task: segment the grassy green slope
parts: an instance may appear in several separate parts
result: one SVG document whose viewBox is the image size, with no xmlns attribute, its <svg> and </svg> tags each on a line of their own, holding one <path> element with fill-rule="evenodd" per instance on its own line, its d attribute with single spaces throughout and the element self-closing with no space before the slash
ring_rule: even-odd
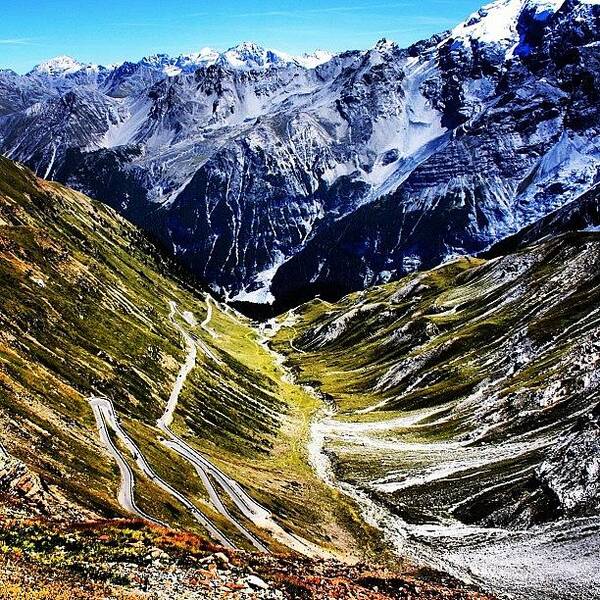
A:
<svg viewBox="0 0 600 600">
<path fill-rule="evenodd" d="M 111 397 L 124 428 L 135 440 L 159 475 L 190 496 L 225 533 L 244 547 L 236 531 L 214 511 L 193 468 L 159 444 L 155 422 L 162 414 L 186 351 L 179 333 L 169 319 L 168 301 L 175 301 L 181 311 L 191 311 L 199 324 L 207 315 L 206 295 L 188 287 L 172 275 L 172 268 L 136 229 L 106 207 L 64 187 L 37 179 L 30 172 L 0 157 L 0 438 L 9 453 L 26 463 L 52 489 L 60 490 L 82 509 L 103 515 L 123 514 L 116 500 L 119 477 L 117 467 L 101 446 L 88 398 L 92 393 Z M 369 548 L 371 533 L 363 528 L 352 505 L 316 478 L 305 460 L 308 424 L 318 404 L 312 396 L 282 379 L 283 372 L 247 320 L 214 303 L 210 331 L 197 324 L 189 330 L 209 352 L 201 352 L 183 390 L 173 426 L 182 437 L 208 455 L 276 515 L 282 526 L 326 547 L 354 554 Z M 199 529 L 184 509 L 136 471 L 136 499 L 142 509 L 175 525 Z"/>
</svg>

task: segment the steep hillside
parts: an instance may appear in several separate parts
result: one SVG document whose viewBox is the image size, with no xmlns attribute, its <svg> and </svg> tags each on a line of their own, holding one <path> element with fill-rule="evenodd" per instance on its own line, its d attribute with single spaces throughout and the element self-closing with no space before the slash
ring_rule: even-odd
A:
<svg viewBox="0 0 600 600">
<path fill-rule="evenodd" d="M 356 503 L 320 479 L 308 462 L 309 425 L 320 403 L 314 396 L 296 385 L 249 321 L 178 278 L 176 267 L 160 255 L 144 236 L 109 208 L 60 185 L 40 180 L 25 168 L 0 157 L 0 597 L 8 599 L 206 598 L 329 598 L 374 600 L 447 598 L 458 600 L 486 600 L 490 598 L 444 573 L 415 567 L 391 554 L 374 528 L 362 522 Z"/>
<path fill-rule="evenodd" d="M 600 234 L 579 232 L 559 237 L 494 260 L 463 258 L 394 283 L 349 296 L 334 305 L 318 299 L 272 322 L 269 327 L 276 348 L 287 356 L 301 382 L 319 389 L 330 408 L 313 427 L 312 462 L 323 477 L 358 500 L 368 521 L 378 524 L 402 552 L 414 552 L 432 563 L 472 577 L 495 590 L 526 598 L 594 598 L 598 588 L 597 550 L 600 539 L 600 353 L 600 270 Z"/>
<path fill-rule="evenodd" d="M 1 479 L 4 488 L 28 499 L 35 514 L 68 517 L 116 516 L 130 513 L 169 525 L 191 529 L 227 547 L 264 550 L 289 547 L 312 556 L 328 549 L 341 555 L 371 552 L 378 542 L 360 522 L 352 504 L 320 482 L 307 463 L 305 450 L 309 421 L 318 403 L 314 398 L 290 382 L 247 321 L 176 278 L 172 265 L 161 257 L 140 232 L 103 205 L 59 185 L 36 179 L 30 171 L 0 158 L 0 364 Z M 370 551 L 364 540 L 375 540 Z"/>
</svg>

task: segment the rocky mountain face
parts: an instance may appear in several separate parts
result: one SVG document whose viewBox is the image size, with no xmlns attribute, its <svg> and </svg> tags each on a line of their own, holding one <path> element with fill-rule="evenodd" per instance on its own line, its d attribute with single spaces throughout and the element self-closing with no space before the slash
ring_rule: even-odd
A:
<svg viewBox="0 0 600 600">
<path fill-rule="evenodd" d="M 292 298 L 301 291 L 306 298 L 317 292 L 336 293 L 340 288 L 348 291 L 391 279 L 416 268 L 429 268 L 452 256 L 476 252 L 564 204 L 597 181 L 597 69 L 598 5 L 567 1 L 554 12 L 527 4 L 516 21 L 516 37 L 507 38 L 504 45 L 453 33 L 437 49 L 437 61 L 446 67 L 426 83 L 433 103 L 443 110 L 443 122 L 455 127 L 437 152 L 420 163 L 396 190 L 346 216 L 315 235 L 304 248 L 278 271 L 273 282 L 274 296 Z M 487 19 L 500 20 L 491 8 L 472 20 L 474 29 Z M 508 2 L 492 7 L 506 9 L 520 3 Z"/>
<path fill-rule="evenodd" d="M 598 231 L 600 224 L 600 189 L 598 185 L 594 186 L 574 200 L 521 230 L 517 233 L 493 245 L 484 255 L 490 257 L 499 256 L 510 253 L 518 249 L 563 233 L 581 231 Z"/>
<path fill-rule="evenodd" d="M 276 302 L 279 308 L 319 293 L 334 296 L 398 277 L 417 268 L 427 268 L 455 255 L 479 251 L 561 206 L 595 183 L 598 159 L 597 142 L 598 4 L 583 0 L 497 0 L 452 30 L 404 49 L 382 39 L 371 51 L 292 57 L 247 43 L 220 54 L 209 50 L 176 58 L 160 55 L 114 67 L 84 66 L 62 57 L 23 76 L 0 72 L 0 151 L 31 166 L 38 174 L 59 180 L 104 201 L 153 234 L 193 272 L 225 297 L 246 302 Z"/>
</svg>

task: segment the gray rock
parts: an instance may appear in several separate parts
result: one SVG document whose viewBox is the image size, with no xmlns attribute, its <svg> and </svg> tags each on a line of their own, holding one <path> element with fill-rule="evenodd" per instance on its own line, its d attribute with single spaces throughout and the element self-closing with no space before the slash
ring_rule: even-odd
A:
<svg viewBox="0 0 600 600">
<path fill-rule="evenodd" d="M 250 575 L 246 578 L 246 582 L 252 587 L 258 589 L 267 590 L 270 586 L 264 580 L 259 577 L 255 575 Z"/>
</svg>

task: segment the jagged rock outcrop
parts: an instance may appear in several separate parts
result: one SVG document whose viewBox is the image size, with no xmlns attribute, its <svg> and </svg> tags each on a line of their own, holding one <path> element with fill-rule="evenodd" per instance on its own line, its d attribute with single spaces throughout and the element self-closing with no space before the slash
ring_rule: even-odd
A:
<svg viewBox="0 0 600 600">
<path fill-rule="evenodd" d="M 54 519 L 90 517 L 93 513 L 83 510 L 68 500 L 57 490 L 51 490 L 45 485 L 40 476 L 35 473 L 23 462 L 11 456 L 0 447 L 0 498 L 2 498 L 0 516 L 4 518 L 17 516 L 22 517 L 41 516 Z"/>
</svg>

